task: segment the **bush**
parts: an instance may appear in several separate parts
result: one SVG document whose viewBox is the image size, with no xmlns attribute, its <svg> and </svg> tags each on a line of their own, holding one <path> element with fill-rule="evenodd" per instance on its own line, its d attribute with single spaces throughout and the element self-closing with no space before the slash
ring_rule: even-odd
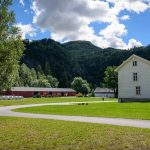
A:
<svg viewBox="0 0 150 150">
<path fill-rule="evenodd" d="M 91 93 L 90 93 L 86 96 L 91 97 L 95 97 L 94 89 L 93 91 L 92 89 Z"/>
<path fill-rule="evenodd" d="M 91 96 L 91 97 L 95 97 L 94 89 L 93 91 L 92 89 Z"/>
<path fill-rule="evenodd" d="M 76 93 L 76 97 L 83 97 L 83 94 L 82 93 L 78 93 L 77 95 Z"/>
</svg>

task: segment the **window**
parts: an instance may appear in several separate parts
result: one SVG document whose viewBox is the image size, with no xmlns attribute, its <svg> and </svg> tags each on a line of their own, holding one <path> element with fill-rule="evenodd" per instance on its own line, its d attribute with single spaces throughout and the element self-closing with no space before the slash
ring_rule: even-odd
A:
<svg viewBox="0 0 150 150">
<path fill-rule="evenodd" d="M 137 61 L 133 61 L 133 66 L 137 66 Z"/>
<path fill-rule="evenodd" d="M 138 76 L 137 73 L 133 73 L 133 81 L 137 81 L 138 80 Z"/>
<path fill-rule="evenodd" d="M 138 86 L 136 88 L 136 95 L 141 95 L 141 88 L 142 87 Z"/>
</svg>

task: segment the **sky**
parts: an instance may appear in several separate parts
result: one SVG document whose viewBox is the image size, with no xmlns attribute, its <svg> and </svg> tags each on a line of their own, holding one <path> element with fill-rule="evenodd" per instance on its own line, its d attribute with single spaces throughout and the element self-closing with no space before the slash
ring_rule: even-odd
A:
<svg viewBox="0 0 150 150">
<path fill-rule="evenodd" d="M 13 5 L 9 8 L 14 11 L 16 16 L 16 26 L 20 28 L 20 31 L 23 39 L 38 40 L 44 38 L 51 38 L 62 43 L 70 41 L 83 40 L 90 41 L 94 44 L 102 48 L 111 47 L 121 49 L 130 49 L 134 47 L 146 46 L 150 44 L 150 0 L 13 0 Z"/>
</svg>

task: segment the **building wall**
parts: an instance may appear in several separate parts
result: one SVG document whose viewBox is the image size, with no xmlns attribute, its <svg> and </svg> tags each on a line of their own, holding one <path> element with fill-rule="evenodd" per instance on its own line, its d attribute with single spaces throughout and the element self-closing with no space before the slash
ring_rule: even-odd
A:
<svg viewBox="0 0 150 150">
<path fill-rule="evenodd" d="M 95 93 L 95 97 L 107 97 L 114 98 L 114 94 L 112 93 Z"/>
<path fill-rule="evenodd" d="M 70 92 L 66 95 L 69 96 L 76 96 L 76 92 Z"/>
<path fill-rule="evenodd" d="M 33 97 L 34 96 L 34 92 L 30 91 L 15 91 L 17 92 L 14 91 L 10 93 L 13 93 L 10 95 L 17 96 L 21 96 L 29 98 L 27 97 Z"/>
<path fill-rule="evenodd" d="M 50 92 L 41 91 L 40 94 L 41 96 L 51 96 L 56 97 L 65 96 L 75 96 L 76 94 L 76 92 L 51 92 L 51 95 L 48 93 Z M 26 98 L 31 97 L 35 96 L 34 95 L 34 91 L 12 91 L 14 92 L 11 91 L 9 92 L 4 93 L 4 95 L 20 96 L 22 96 Z"/>
<path fill-rule="evenodd" d="M 143 98 L 150 98 L 150 65 L 138 59 L 133 59 L 137 61 L 137 66 L 133 66 L 133 60 L 132 60 L 127 63 L 119 70 L 118 75 L 118 97 L 121 98 L 136 98 L 134 99 Z M 136 95 L 136 86 L 140 86 L 141 88 L 141 95 Z M 133 72 L 138 73 L 138 81 L 133 81 Z"/>
</svg>

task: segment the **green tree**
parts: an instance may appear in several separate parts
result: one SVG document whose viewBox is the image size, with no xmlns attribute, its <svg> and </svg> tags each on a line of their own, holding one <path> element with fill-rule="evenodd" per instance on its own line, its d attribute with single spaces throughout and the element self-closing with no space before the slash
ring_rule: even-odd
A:
<svg viewBox="0 0 150 150">
<path fill-rule="evenodd" d="M 19 73 L 18 71 L 15 83 L 12 85 L 17 87 L 22 86 L 21 84 L 21 80 L 19 74 Z"/>
<path fill-rule="evenodd" d="M 71 84 L 72 88 L 78 93 L 82 93 L 84 95 L 88 94 L 90 92 L 90 88 L 89 85 L 86 80 L 83 80 L 82 77 L 75 77 L 72 83 Z"/>
<path fill-rule="evenodd" d="M 39 79 L 38 81 L 37 79 L 37 83 L 36 87 L 48 87 L 46 88 L 51 87 L 50 83 L 47 81 L 49 80 L 43 79 Z"/>
<path fill-rule="evenodd" d="M 13 12 L 11 11 L 9 11 L 9 7 L 12 3 L 12 0 L 0 0 L 0 91 L 5 90 L 3 89 L 7 90 L 11 88 L 14 84 L 16 80 L 18 72 L 19 65 L 18 65 L 23 52 L 24 48 L 23 42 L 21 41 L 18 29 L 14 26 L 15 22 L 15 16 Z"/>
<path fill-rule="evenodd" d="M 104 74 L 105 75 L 103 81 L 103 86 L 109 88 L 113 89 L 115 96 L 116 98 L 118 94 L 118 75 L 116 71 L 115 72 L 116 67 L 115 66 L 111 67 L 113 66 L 108 66 L 105 71 Z"/>
<path fill-rule="evenodd" d="M 45 64 L 44 71 L 44 73 L 47 75 L 52 74 L 50 67 L 50 65 L 47 61 Z"/>
<path fill-rule="evenodd" d="M 31 68 L 31 75 L 33 80 L 37 80 L 37 76 L 36 72 L 34 68 Z"/>
<path fill-rule="evenodd" d="M 95 97 L 94 88 L 91 92 L 91 97 Z"/>
<path fill-rule="evenodd" d="M 84 83 L 83 85 L 82 83 L 81 92 L 82 94 L 86 96 L 90 91 L 90 88 L 88 83 Z"/>
<path fill-rule="evenodd" d="M 29 68 L 24 64 L 23 63 L 20 67 L 19 73 L 20 81 L 20 86 L 31 86 L 33 81 L 33 79 L 30 68 Z"/>
<path fill-rule="evenodd" d="M 58 79 L 50 75 L 49 75 L 46 77 L 51 86 L 51 87 L 55 88 L 58 87 L 59 81 L 57 80 Z"/>
<path fill-rule="evenodd" d="M 42 71 L 38 72 L 36 72 L 34 68 L 31 68 L 31 70 L 28 66 L 27 68 L 27 65 L 23 63 L 20 67 L 18 76 L 17 77 L 17 81 L 15 85 L 16 86 L 26 86 L 33 87 L 31 86 L 36 87 L 58 87 L 59 82 L 58 81 L 56 78 L 50 75 L 46 76 L 45 75 Z"/>
<path fill-rule="evenodd" d="M 15 86 L 30 86 L 30 87 L 35 85 L 37 81 L 37 75 L 35 69 L 33 68 L 30 69 L 30 68 L 26 66 L 27 65 L 23 63 L 20 67 L 19 69 L 19 73 L 18 73 L 16 81 L 14 85 Z"/>
<path fill-rule="evenodd" d="M 35 82 L 36 84 L 37 78 L 37 74 L 34 68 L 31 68 L 30 70 L 31 76 L 30 80 L 31 78 L 30 85 L 30 86 L 34 86 Z"/>
<path fill-rule="evenodd" d="M 38 79 L 42 78 L 46 78 L 46 77 L 43 72 L 42 69 L 42 68 L 39 64 L 36 69 L 37 71 L 37 77 Z"/>
</svg>

